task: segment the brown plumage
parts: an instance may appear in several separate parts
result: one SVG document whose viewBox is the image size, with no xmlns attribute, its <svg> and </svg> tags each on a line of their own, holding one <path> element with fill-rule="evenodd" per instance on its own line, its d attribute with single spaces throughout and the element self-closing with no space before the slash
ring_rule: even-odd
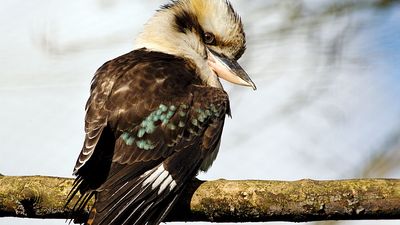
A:
<svg viewBox="0 0 400 225">
<path fill-rule="evenodd" d="M 79 192 L 83 194 L 73 208 L 76 212 L 84 209 L 89 199 L 95 196 L 95 203 L 86 224 L 142 224 L 157 225 L 163 220 L 187 184 L 197 173 L 199 169 L 206 170 L 214 160 L 219 147 L 225 116 L 230 113 L 228 96 L 220 84 L 217 75 L 221 73 L 237 75 L 243 85 L 254 85 L 234 59 L 243 53 L 245 40 L 241 40 L 242 46 L 218 46 L 216 42 L 210 43 L 202 37 L 211 31 L 205 31 L 196 12 L 199 8 L 224 7 L 229 18 L 234 18 L 231 22 L 240 28 L 233 37 L 224 37 L 228 43 L 244 37 L 240 21 L 228 2 L 221 0 L 183 0 L 173 2 L 157 12 L 156 17 L 170 12 L 170 29 L 163 34 L 165 38 L 172 35 L 184 39 L 181 35 L 201 35 L 197 41 L 203 45 L 191 53 L 190 46 L 178 46 L 176 51 L 170 51 L 155 41 L 138 40 L 138 49 L 105 63 L 95 74 L 91 87 L 91 94 L 86 106 L 85 129 L 86 133 L 84 145 L 76 163 L 74 173 L 77 177 L 67 203 Z M 184 23 L 180 18 L 182 14 L 191 14 L 188 18 L 196 21 Z M 205 54 L 204 62 L 212 59 L 216 67 L 208 66 L 199 59 Z M 225 66 L 233 65 L 232 70 L 222 71 L 219 63 Z M 196 24 L 193 30 L 190 24 Z M 152 29 L 151 23 L 146 26 Z"/>
</svg>

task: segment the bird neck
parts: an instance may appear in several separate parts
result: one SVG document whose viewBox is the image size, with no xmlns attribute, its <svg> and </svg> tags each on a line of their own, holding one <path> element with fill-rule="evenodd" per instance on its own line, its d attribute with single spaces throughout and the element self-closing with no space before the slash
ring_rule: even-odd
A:
<svg viewBox="0 0 400 225">
<path fill-rule="evenodd" d="M 194 62 L 197 68 L 197 73 L 206 85 L 222 89 L 222 86 L 218 78 L 208 65 L 207 60 L 207 55 L 205 47 L 197 35 L 191 32 L 185 33 L 176 31 L 173 25 L 174 23 L 174 14 L 167 11 L 158 11 L 145 25 L 142 34 L 141 32 L 135 42 L 135 49 L 144 48 L 154 51 L 161 52 L 181 57 Z"/>
</svg>

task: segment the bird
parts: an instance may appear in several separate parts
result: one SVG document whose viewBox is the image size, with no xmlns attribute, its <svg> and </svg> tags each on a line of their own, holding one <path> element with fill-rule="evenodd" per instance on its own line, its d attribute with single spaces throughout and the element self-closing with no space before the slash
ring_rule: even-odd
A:
<svg viewBox="0 0 400 225">
<path fill-rule="evenodd" d="M 96 72 L 91 82 L 90 96 L 86 103 L 85 130 L 84 144 L 75 165 L 73 173 L 76 177 L 66 202 L 70 205 L 75 195 L 81 194 L 71 210 L 76 213 L 86 209 L 89 201 L 94 198 L 94 204 L 89 210 L 89 217 L 84 223 L 90 225 L 157 225 L 163 221 L 188 185 L 200 171 L 207 171 L 215 159 L 219 150 L 225 117 L 230 115 L 229 96 L 221 84 L 220 79 L 239 85 L 256 89 L 255 84 L 237 61 L 246 50 L 246 39 L 242 21 L 239 15 L 228 0 L 171 0 L 160 7 L 148 21 L 137 37 L 132 51 L 104 63 Z"/>
</svg>

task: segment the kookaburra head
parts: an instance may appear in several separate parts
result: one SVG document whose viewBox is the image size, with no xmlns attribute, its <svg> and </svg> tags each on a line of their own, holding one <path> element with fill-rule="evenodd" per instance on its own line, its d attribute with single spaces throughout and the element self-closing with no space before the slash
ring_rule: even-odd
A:
<svg viewBox="0 0 400 225">
<path fill-rule="evenodd" d="M 237 62 L 245 50 L 246 41 L 242 23 L 240 18 L 227 0 L 175 0 L 159 9 L 155 14 L 146 24 L 144 30 L 138 37 L 136 41 L 136 48 L 146 48 L 150 50 L 157 51 L 179 56 L 191 60 L 196 66 L 200 77 L 207 85 L 219 88 L 222 88 L 219 77 L 236 84 L 247 86 L 256 89 L 255 85 L 251 80 L 247 74 Z"/>
</svg>

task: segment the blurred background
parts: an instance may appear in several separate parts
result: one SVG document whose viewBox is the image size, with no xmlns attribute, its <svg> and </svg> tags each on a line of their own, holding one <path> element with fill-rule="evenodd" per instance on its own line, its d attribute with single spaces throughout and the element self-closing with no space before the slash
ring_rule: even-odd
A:
<svg viewBox="0 0 400 225">
<path fill-rule="evenodd" d="M 400 178 L 400 1 L 382 0 L 251 0 L 232 0 L 233 5 L 242 17 L 247 35 L 248 49 L 240 61 L 257 85 L 258 91 L 223 83 L 230 96 L 233 118 L 226 121 L 220 153 L 209 173 L 198 175 L 202 179 L 260 179 L 295 180 L 304 178 L 319 179 L 340 179 L 373 177 Z M 102 0 L 71 1 L 37 0 L 3 0 L 0 10 L 0 63 L 2 70 L 0 77 L 0 117 L 2 121 L 0 132 L 0 173 L 7 175 L 43 175 L 71 177 L 72 169 L 83 142 L 84 105 L 89 94 L 89 84 L 95 70 L 106 61 L 132 50 L 134 39 L 146 21 L 164 1 Z M 0 218 L 0 225 L 14 224 L 23 225 L 53 224 L 58 225 L 66 224 L 64 220 L 41 220 Z M 400 224 L 400 221 L 340 221 L 312 223 L 325 225 L 340 224 L 356 225 L 389 224 Z M 204 225 L 208 223 L 194 223 Z"/>
</svg>

